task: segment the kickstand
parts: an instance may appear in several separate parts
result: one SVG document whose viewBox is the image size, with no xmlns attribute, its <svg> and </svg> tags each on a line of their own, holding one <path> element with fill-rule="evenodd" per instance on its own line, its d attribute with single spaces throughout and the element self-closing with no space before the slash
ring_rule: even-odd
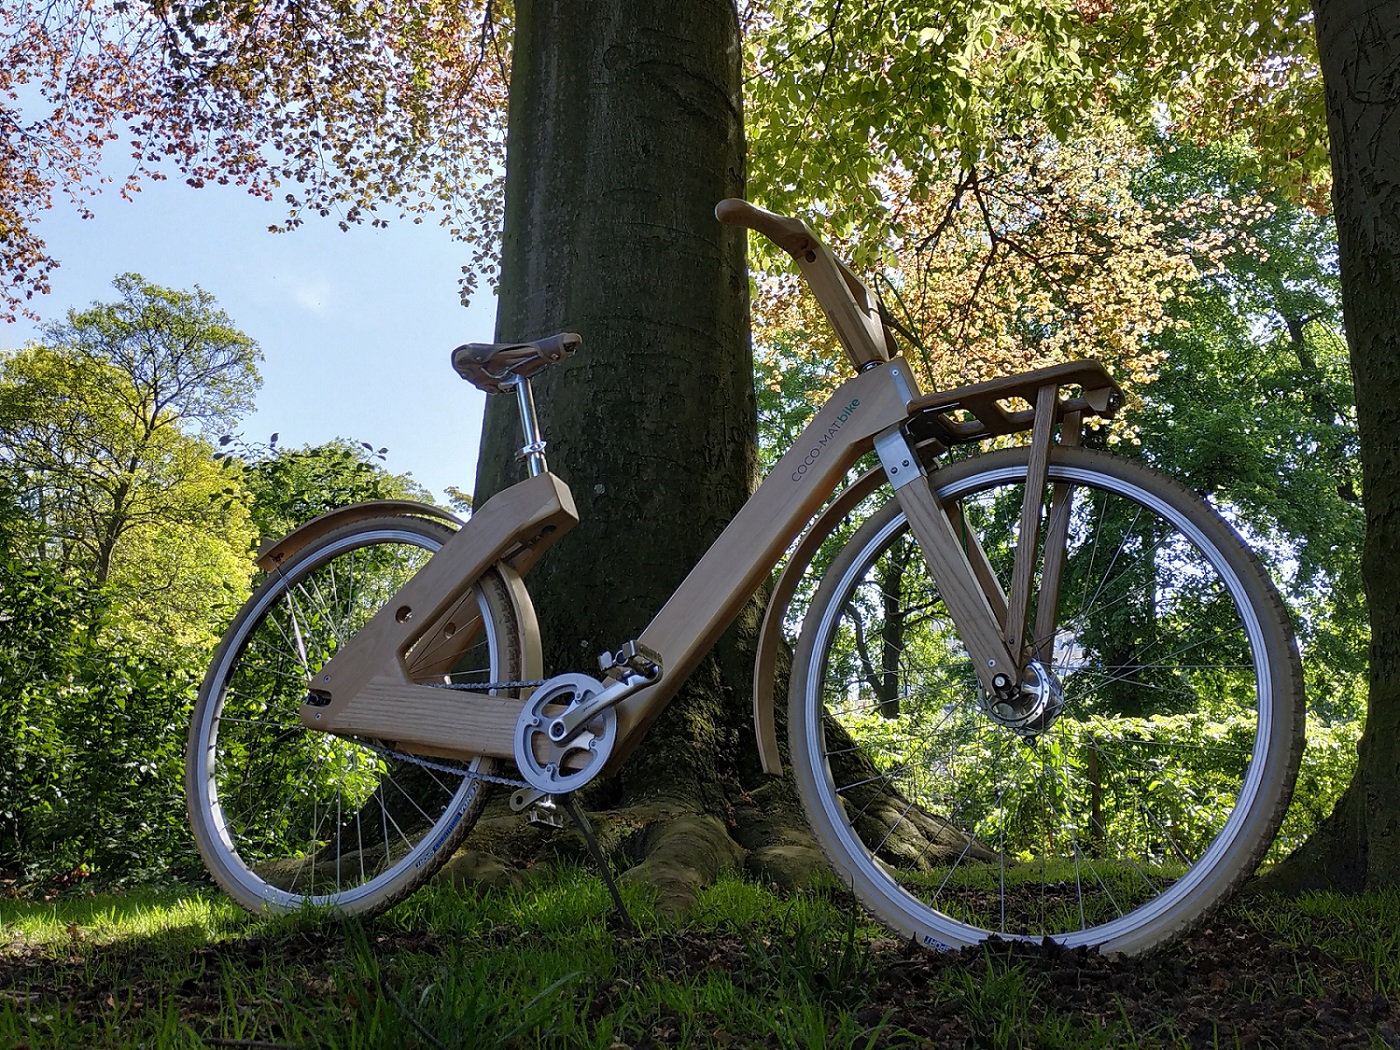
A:
<svg viewBox="0 0 1400 1050">
<path fill-rule="evenodd" d="M 611 873 L 610 867 L 598 844 L 590 823 L 572 793 L 554 797 L 563 802 L 566 811 L 578 828 L 593 857 L 603 879 L 613 899 L 618 920 L 627 933 L 633 934 L 637 932 Z"/>
</svg>

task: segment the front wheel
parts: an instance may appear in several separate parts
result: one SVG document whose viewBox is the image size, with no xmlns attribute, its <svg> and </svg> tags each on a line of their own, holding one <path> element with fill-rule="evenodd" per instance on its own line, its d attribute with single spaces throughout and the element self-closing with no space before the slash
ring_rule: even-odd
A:
<svg viewBox="0 0 1400 1050">
<path fill-rule="evenodd" d="M 830 565 L 803 623 L 791 684 L 790 743 L 797 784 L 815 833 L 839 875 L 883 922 L 928 946 L 957 949 L 993 935 L 1138 953 L 1188 929 L 1255 869 L 1275 834 L 1290 798 L 1303 740 L 1301 671 L 1286 614 L 1263 569 L 1233 530 L 1198 496 L 1148 467 L 1093 451 L 1059 447 L 1052 452 L 1048 481 L 1073 499 L 1056 631 L 1034 641 L 1043 666 L 1034 718 L 987 698 L 895 500 L 863 523 Z M 966 543 L 978 541 L 1003 589 L 1009 585 L 1027 470 L 1025 449 L 1008 449 L 950 465 L 931 479 Z"/>
<path fill-rule="evenodd" d="M 484 782 L 472 775 L 492 773 L 492 760 L 415 759 L 380 740 L 346 738 L 304 728 L 298 714 L 314 675 L 453 534 L 443 523 L 408 516 L 387 516 L 343 527 L 310 544 L 264 581 L 236 617 L 213 658 L 192 713 L 186 768 L 187 809 L 198 847 L 213 877 L 238 903 L 253 911 L 289 911 L 311 904 L 354 915 L 380 911 L 406 896 L 446 860 L 472 826 L 484 800 Z M 453 612 L 449 629 L 430 634 L 404 657 L 410 679 L 441 683 L 449 676 L 477 683 L 502 683 L 522 678 L 524 620 L 534 614 L 512 570 L 499 565 L 483 575 Z"/>
</svg>

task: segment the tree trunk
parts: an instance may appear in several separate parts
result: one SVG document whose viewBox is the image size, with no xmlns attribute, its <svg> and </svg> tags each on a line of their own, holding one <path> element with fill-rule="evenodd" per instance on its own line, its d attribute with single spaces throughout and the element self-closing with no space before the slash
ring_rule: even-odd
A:
<svg viewBox="0 0 1400 1050">
<path fill-rule="evenodd" d="M 571 485 L 582 523 L 531 572 L 528 582 L 543 628 L 546 672 L 598 672 L 596 655 L 637 636 L 751 492 L 756 473 L 756 421 L 743 232 L 717 223 L 713 205 L 744 190 L 739 27 L 733 1 L 531 0 L 517 3 L 509 118 L 505 221 L 497 339 L 513 341 L 573 329 L 585 342 L 574 360 L 537 378 L 535 391 L 551 468 Z M 590 793 L 590 806 L 637 802 L 716 817 L 757 762 L 748 726 L 752 641 L 759 611 L 751 607 L 695 673 L 607 794 Z M 487 412 L 475 503 L 523 476 L 514 454 L 521 441 L 513 399 L 493 398 Z"/>
<path fill-rule="evenodd" d="M 1395 600 L 1400 591 L 1400 411 L 1400 339 L 1395 318 L 1396 303 L 1400 303 L 1400 6 L 1388 0 L 1314 0 L 1319 50 L 1327 96 L 1343 306 L 1355 385 L 1366 523 L 1362 570 L 1372 624 L 1369 701 L 1357 772 L 1332 815 L 1296 854 L 1269 874 L 1265 886 L 1285 890 L 1333 888 L 1349 891 L 1400 884 L 1400 607 Z"/>
<path fill-rule="evenodd" d="M 112 495 L 112 508 L 102 519 L 95 544 L 92 582 L 97 587 L 103 587 L 110 577 L 115 548 L 126 528 L 126 505 L 131 489 L 131 479 L 135 469 L 134 465 L 118 484 Z"/>
</svg>

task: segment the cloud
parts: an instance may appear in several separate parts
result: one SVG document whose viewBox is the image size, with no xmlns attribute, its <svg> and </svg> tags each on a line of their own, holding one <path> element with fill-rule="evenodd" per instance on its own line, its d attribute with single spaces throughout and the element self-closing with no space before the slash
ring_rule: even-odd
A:
<svg viewBox="0 0 1400 1050">
<path fill-rule="evenodd" d="M 293 281 L 292 294 L 294 302 L 300 307 L 308 312 L 318 315 L 324 315 L 330 312 L 333 296 L 333 285 L 325 277 L 311 280 L 301 279 Z"/>
</svg>

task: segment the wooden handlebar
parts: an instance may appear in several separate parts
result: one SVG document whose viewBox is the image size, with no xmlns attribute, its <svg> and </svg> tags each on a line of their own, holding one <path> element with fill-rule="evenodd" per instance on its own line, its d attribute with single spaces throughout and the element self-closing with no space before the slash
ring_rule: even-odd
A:
<svg viewBox="0 0 1400 1050">
<path fill-rule="evenodd" d="M 894 355 L 878 299 L 873 292 L 834 256 L 802 220 L 776 214 L 737 198 L 727 198 L 716 205 L 715 214 L 720 223 L 757 230 L 792 255 L 822 309 L 858 372 L 872 363 L 890 360 Z"/>
<path fill-rule="evenodd" d="M 799 219 L 779 215 L 738 198 L 727 198 L 716 204 L 715 216 L 721 223 L 752 229 L 762 233 L 779 246 L 797 258 L 811 261 L 810 257 L 817 239 L 804 222 Z"/>
</svg>

